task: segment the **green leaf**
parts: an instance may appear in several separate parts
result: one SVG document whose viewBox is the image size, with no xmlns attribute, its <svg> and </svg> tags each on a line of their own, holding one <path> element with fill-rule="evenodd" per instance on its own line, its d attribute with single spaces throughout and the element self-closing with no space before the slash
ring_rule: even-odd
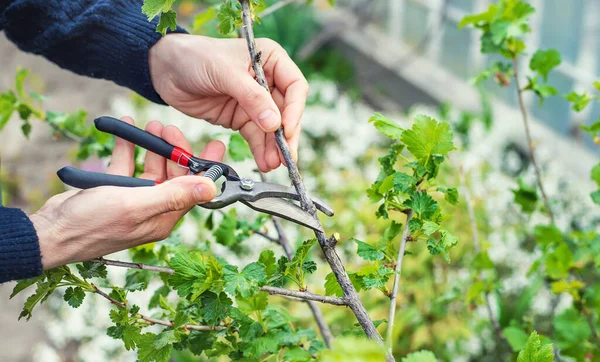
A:
<svg viewBox="0 0 600 362">
<path fill-rule="evenodd" d="M 394 271 L 382 265 L 380 265 L 375 273 L 368 274 L 363 277 L 363 284 L 365 287 L 365 289 L 370 289 L 374 288 L 381 289 L 385 288 L 387 282 L 388 282 L 390 275 L 394 273 Z"/>
<path fill-rule="evenodd" d="M 226 0 L 220 7 L 217 16 L 219 23 L 218 29 L 220 34 L 227 35 L 234 31 L 236 22 L 240 17 L 239 13 L 241 12 L 241 9 L 239 8 L 236 0 Z"/>
<path fill-rule="evenodd" d="M 112 326 L 107 329 L 107 335 L 115 339 L 121 339 L 123 342 L 126 350 L 130 350 L 135 349 L 140 341 L 141 337 L 141 328 L 131 325 L 127 325 L 117 324 L 116 326 Z"/>
<path fill-rule="evenodd" d="M 600 190 L 596 190 L 590 194 L 590 196 L 592 200 L 595 204 L 600 205 Z"/>
<path fill-rule="evenodd" d="M 304 241 L 303 243 L 296 251 L 295 255 L 291 261 L 286 264 L 286 268 L 284 274 L 293 280 L 298 283 L 303 281 L 304 272 L 302 268 L 310 250 L 317 242 L 317 238 L 315 238 Z M 303 285 L 298 285 L 301 287 L 306 287 Z"/>
<path fill-rule="evenodd" d="M 247 314 L 250 314 L 257 311 L 263 311 L 268 305 L 268 293 L 262 291 L 252 296 L 247 298 L 239 297 L 236 298 L 237 305 L 240 310 Z"/>
<path fill-rule="evenodd" d="M 335 276 L 332 272 L 326 275 L 324 287 L 325 287 L 325 295 L 335 295 L 339 297 L 343 297 L 344 293 Z M 348 272 L 349 279 L 357 290 L 357 291 L 361 291 L 362 281 L 362 277 L 361 277 L 355 273 Z"/>
<path fill-rule="evenodd" d="M 14 94 L 10 90 L 5 93 L 0 94 L 0 131 L 2 130 L 10 119 L 15 109 L 16 97 L 15 99 Z"/>
<path fill-rule="evenodd" d="M 530 69 L 538 73 L 544 80 L 544 82 L 548 82 L 548 75 L 550 71 L 556 67 L 561 64 L 561 55 L 557 50 L 553 49 L 547 50 L 540 50 L 536 51 L 530 61 Z"/>
<path fill-rule="evenodd" d="M 80 275 L 85 279 L 98 278 L 107 278 L 107 269 L 105 265 L 100 263 L 90 261 L 86 261 L 76 266 Z"/>
<path fill-rule="evenodd" d="M 225 290 L 231 295 L 237 295 L 246 298 L 251 296 L 258 292 L 258 288 L 266 283 L 267 273 L 266 275 L 265 266 L 257 262 L 253 262 L 245 267 L 242 272 L 238 272 L 237 266 L 229 265 L 224 266 L 223 271 L 223 278 L 225 282 Z"/>
<path fill-rule="evenodd" d="M 415 186 L 418 181 L 418 178 L 414 177 L 402 172 L 395 172 L 393 175 L 393 185 L 395 190 L 405 193 L 411 193 Z"/>
<path fill-rule="evenodd" d="M 595 183 L 596 181 L 597 186 L 600 187 L 600 163 L 598 163 L 592 168 L 590 177 Z"/>
<path fill-rule="evenodd" d="M 487 11 L 478 14 L 472 15 L 468 15 L 463 17 L 458 25 L 459 28 L 463 28 L 465 26 L 469 25 L 473 25 L 477 26 L 480 24 L 486 24 L 492 22 L 498 13 L 498 7 L 494 4 L 489 6 Z"/>
<path fill-rule="evenodd" d="M 261 356 L 265 354 L 274 354 L 279 351 L 279 346 L 276 339 L 273 335 L 268 334 L 263 336 L 253 339 L 246 349 L 243 350 L 243 355 L 246 357 Z"/>
<path fill-rule="evenodd" d="M 432 118 L 424 115 L 416 115 L 414 124 L 411 129 L 406 130 L 402 133 L 401 140 L 406 146 L 410 153 L 420 161 L 427 160 L 433 155 L 445 155 L 455 149 L 453 142 L 453 134 L 449 124 L 445 122 L 438 122 Z"/>
<path fill-rule="evenodd" d="M 555 317 L 553 323 L 554 328 L 557 335 L 556 342 L 559 348 L 564 349 L 575 346 L 581 345 L 582 341 L 587 341 L 590 337 L 592 333 L 588 324 L 583 316 L 573 308 L 568 308 Z"/>
<path fill-rule="evenodd" d="M 536 209 L 538 201 L 538 196 L 536 187 L 528 184 L 520 177 L 518 180 L 518 189 L 511 190 L 514 195 L 514 202 L 521 206 L 523 213 L 531 214 Z"/>
<path fill-rule="evenodd" d="M 541 341 L 536 331 L 533 331 L 530 335 L 523 350 L 518 354 L 517 362 L 554 362 L 554 356 L 553 349 L 551 344 L 542 345 Z"/>
<path fill-rule="evenodd" d="M 552 86 L 546 85 L 540 85 L 538 82 L 538 78 L 527 77 L 528 83 L 524 89 L 533 91 L 537 95 L 539 99 L 539 106 L 541 106 L 545 100 L 547 98 L 558 94 L 558 90 Z"/>
<path fill-rule="evenodd" d="M 180 339 L 179 333 L 178 335 L 175 330 L 171 329 L 172 330 L 165 330 L 158 334 L 155 339 L 152 345 L 154 349 L 160 350 L 161 349 L 171 344 L 178 342 Z"/>
<path fill-rule="evenodd" d="M 138 350 L 137 349 L 138 357 L 138 362 L 168 362 L 170 358 L 172 349 L 172 344 L 167 344 L 160 348 L 155 348 L 155 341 L 158 337 L 152 333 L 145 333 L 139 337 Z"/>
<path fill-rule="evenodd" d="M 359 240 L 353 238 L 352 240 L 356 242 L 358 246 L 357 254 L 365 260 L 375 261 L 376 260 L 382 260 L 385 256 L 383 251 L 377 248 Z"/>
<path fill-rule="evenodd" d="M 332 349 L 323 351 L 319 359 L 320 362 L 338 362 L 342 361 L 363 362 L 386 361 L 386 350 L 384 346 L 372 340 L 363 337 L 349 336 L 342 336 L 335 339 Z"/>
<path fill-rule="evenodd" d="M 258 262 L 262 264 L 265 268 L 266 278 L 269 279 L 276 273 L 278 267 L 276 259 L 273 251 L 269 249 L 264 249 L 261 253 L 259 257 Z"/>
<path fill-rule="evenodd" d="M 142 13 L 148 17 L 148 21 L 150 21 L 160 14 L 162 12 L 166 12 L 170 11 L 173 4 L 176 0 L 144 0 L 144 3 L 142 7 Z"/>
<path fill-rule="evenodd" d="M 456 188 L 448 188 L 445 193 L 445 200 L 449 203 L 453 205 L 457 205 L 459 196 L 458 191 Z"/>
<path fill-rule="evenodd" d="M 559 229 L 555 226 L 551 224 L 547 225 L 536 225 L 534 229 L 534 235 L 537 243 L 544 247 L 557 244 L 563 240 L 562 234 Z"/>
<path fill-rule="evenodd" d="M 168 284 L 176 290 L 179 296 L 188 298 L 193 301 L 206 291 L 221 292 L 223 285 L 223 267 L 212 257 L 195 252 L 183 254 L 177 254 L 170 260 L 169 264 L 175 273 L 169 277 Z"/>
<path fill-rule="evenodd" d="M 225 293 L 221 293 L 218 295 L 212 292 L 208 292 L 203 295 L 202 300 L 202 305 L 201 310 L 203 318 L 210 324 L 215 325 L 219 323 L 222 319 L 226 317 L 232 306 L 233 302 L 228 297 Z"/>
<path fill-rule="evenodd" d="M 413 210 L 420 219 L 426 220 L 431 218 L 435 214 L 438 209 L 438 203 L 429 195 L 423 191 L 419 191 L 411 195 L 410 199 L 409 199 L 404 202 L 404 206 Z"/>
<path fill-rule="evenodd" d="M 253 155 L 245 139 L 238 133 L 231 133 L 228 149 L 228 152 L 233 161 L 238 162 L 248 159 L 253 158 Z"/>
<path fill-rule="evenodd" d="M 580 93 L 573 91 L 563 96 L 568 102 L 572 103 L 572 109 L 577 112 L 582 112 L 593 99 L 594 98 L 586 93 L 587 92 Z"/>
<path fill-rule="evenodd" d="M 22 291 L 31 286 L 44 279 L 43 275 L 37 277 L 29 279 L 25 279 L 19 280 L 13 289 L 13 290 L 9 298 L 10 299 L 11 299 Z"/>
<path fill-rule="evenodd" d="M 173 11 L 169 10 L 171 11 L 161 12 L 159 22 L 157 25 L 156 31 L 162 34 L 163 36 L 166 35 L 167 29 L 174 31 L 177 29 L 177 14 Z"/>
<path fill-rule="evenodd" d="M 414 352 L 401 359 L 401 362 L 439 362 L 433 353 L 433 352 L 429 351 L 421 350 L 423 351 Z"/>
<path fill-rule="evenodd" d="M 68 304 L 70 306 L 74 308 L 78 308 L 82 303 L 85 297 L 85 293 L 81 287 L 71 287 L 67 288 L 63 297 L 63 298 Z"/>
<path fill-rule="evenodd" d="M 572 263 L 574 259 L 573 255 L 569 248 L 565 242 L 561 242 L 552 253 L 549 253 L 546 258 L 546 272 L 551 278 L 558 279 L 565 277 L 567 277 Z"/>
<path fill-rule="evenodd" d="M 223 218 L 217 229 L 214 233 L 215 238 L 218 243 L 227 246 L 232 246 L 237 243 L 236 232 L 238 226 L 237 221 L 236 212 L 234 208 L 228 213 L 224 213 Z"/>
<path fill-rule="evenodd" d="M 394 140 L 399 140 L 404 130 L 395 122 L 390 119 L 379 113 L 375 113 L 370 119 L 369 117 L 369 123 L 373 123 L 375 127 L 379 132 L 388 137 Z"/>
<path fill-rule="evenodd" d="M 422 226 L 424 233 L 428 236 L 429 236 L 436 232 L 440 227 L 438 224 L 430 221 L 425 221 Z"/>
<path fill-rule="evenodd" d="M 526 332 L 522 329 L 518 327 L 510 326 L 502 330 L 502 334 L 506 339 L 510 345 L 513 351 L 516 352 L 520 351 L 525 348 L 528 338 L 529 337 Z"/>
<path fill-rule="evenodd" d="M 283 361 L 290 362 L 308 362 L 312 360 L 312 357 L 310 353 L 306 350 L 302 348 L 295 346 L 292 347 L 287 349 L 283 356 Z"/>
<path fill-rule="evenodd" d="M 29 138 L 32 128 L 31 124 L 29 123 L 24 123 L 21 127 L 23 135 L 28 138 Z"/>
</svg>

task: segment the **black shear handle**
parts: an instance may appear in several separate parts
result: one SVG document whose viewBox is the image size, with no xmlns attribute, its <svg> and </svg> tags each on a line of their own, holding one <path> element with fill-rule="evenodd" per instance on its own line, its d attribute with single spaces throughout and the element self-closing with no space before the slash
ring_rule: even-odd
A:
<svg viewBox="0 0 600 362">
<path fill-rule="evenodd" d="M 103 132 L 109 133 L 135 144 L 144 148 L 165 158 L 170 159 L 176 154 L 178 158 L 181 155 L 173 151 L 177 148 L 164 140 L 130 124 L 108 116 L 96 118 L 94 122 L 96 128 Z M 173 160 L 177 162 L 177 159 Z"/>
<path fill-rule="evenodd" d="M 155 186 L 156 182 L 152 180 L 148 180 L 131 177 L 107 174 L 81 170 L 73 167 L 68 166 L 61 169 L 56 173 L 62 182 L 73 187 L 81 189 L 87 189 L 102 186 L 137 187 Z"/>
</svg>

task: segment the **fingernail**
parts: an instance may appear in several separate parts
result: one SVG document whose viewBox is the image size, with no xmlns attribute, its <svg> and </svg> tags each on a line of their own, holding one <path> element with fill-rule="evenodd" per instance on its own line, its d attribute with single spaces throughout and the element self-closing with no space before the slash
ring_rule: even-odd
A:
<svg viewBox="0 0 600 362">
<path fill-rule="evenodd" d="M 197 201 L 200 202 L 205 202 L 210 201 L 213 197 L 213 193 L 210 187 L 206 185 L 200 184 L 202 185 L 197 185 L 194 189 L 194 195 Z"/>
<path fill-rule="evenodd" d="M 265 130 L 270 130 L 277 126 L 278 122 L 277 114 L 273 111 L 273 110 L 269 109 L 264 111 L 259 115 L 258 120 L 264 131 Z"/>
</svg>

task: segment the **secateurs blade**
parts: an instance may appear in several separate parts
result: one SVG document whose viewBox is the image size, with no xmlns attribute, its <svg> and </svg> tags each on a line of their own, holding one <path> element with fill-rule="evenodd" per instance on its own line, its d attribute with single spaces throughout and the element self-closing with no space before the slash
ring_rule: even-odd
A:
<svg viewBox="0 0 600 362">
<path fill-rule="evenodd" d="M 223 163 L 201 159 L 182 149 L 172 145 L 164 140 L 125 122 L 111 117 L 100 117 L 94 121 L 96 128 L 101 131 L 112 134 L 128 141 L 175 162 L 180 166 L 189 169 L 190 174 L 199 174 L 204 172 L 203 176 L 208 177 L 216 182 L 222 175 L 227 179 L 222 183 L 221 193 L 212 200 L 198 206 L 208 209 L 219 209 L 237 202 L 240 202 L 257 211 L 286 219 L 295 223 L 312 229 L 321 231 L 320 224 L 313 216 L 292 201 L 299 201 L 300 197 L 294 188 L 282 185 L 255 181 L 248 178 L 240 178 L 236 171 L 228 165 Z M 141 187 L 155 186 L 158 182 L 144 179 L 85 171 L 68 166 L 57 171 L 58 176 L 64 183 L 73 187 L 84 189 L 102 186 Z M 333 216 L 333 210 L 318 198 L 311 198 L 317 209 L 328 216 Z"/>
</svg>

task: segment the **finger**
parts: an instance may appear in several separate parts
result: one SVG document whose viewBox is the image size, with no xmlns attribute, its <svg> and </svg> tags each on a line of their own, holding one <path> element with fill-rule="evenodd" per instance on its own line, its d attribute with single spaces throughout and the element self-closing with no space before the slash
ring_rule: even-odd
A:
<svg viewBox="0 0 600 362">
<path fill-rule="evenodd" d="M 292 136 L 292 138 L 288 140 L 288 143 L 290 147 L 290 151 L 292 152 L 292 156 L 295 162 L 299 161 L 298 160 L 298 150 L 300 138 L 302 134 L 301 131 L 301 125 L 299 124 L 297 128 L 297 132 Z"/>
<path fill-rule="evenodd" d="M 308 84 L 304 81 L 298 81 L 289 86 L 284 93 L 285 95 L 284 109 L 283 111 L 282 122 L 285 132 L 286 139 L 290 139 L 298 132 L 297 128 L 300 123 L 305 107 L 308 91 Z"/>
<path fill-rule="evenodd" d="M 252 121 L 256 123 L 259 128 L 265 132 L 274 132 L 281 124 L 281 115 L 279 110 L 272 98 L 270 93 L 256 82 L 252 76 L 248 73 L 240 73 L 230 76 L 226 91 L 235 98 L 244 111 L 246 112 Z"/>
<path fill-rule="evenodd" d="M 240 129 L 240 133 L 247 141 L 249 145 L 251 151 L 254 156 L 256 162 L 258 167 L 262 172 L 266 172 L 270 171 L 265 159 L 265 133 L 261 130 L 260 130 L 256 124 L 252 122 L 248 122 Z"/>
<path fill-rule="evenodd" d="M 212 161 L 218 162 L 222 162 L 226 150 L 226 146 L 222 142 L 214 140 L 208 143 L 207 145 L 202 151 L 199 156 L 200 158 Z"/>
<path fill-rule="evenodd" d="M 281 160 L 279 154 L 278 149 L 275 138 L 275 134 L 271 133 L 266 135 L 265 158 L 267 165 L 271 170 L 277 168 L 281 164 Z"/>
<path fill-rule="evenodd" d="M 162 132 L 162 138 L 169 143 L 173 145 L 181 148 L 188 152 L 192 153 L 192 147 L 183 134 L 180 129 L 174 126 L 170 125 L 165 127 Z M 180 166 L 175 162 L 168 160 L 166 170 L 168 179 L 185 175 L 189 172 L 187 169 Z"/>
<path fill-rule="evenodd" d="M 112 153 L 110 164 L 107 170 L 108 175 L 109 174 L 127 176 L 133 176 L 135 166 L 134 159 L 134 151 L 135 145 L 125 140 L 115 136 L 115 146 Z M 121 120 L 129 124 L 134 125 L 134 120 L 130 117 L 121 117 Z"/>
<path fill-rule="evenodd" d="M 144 173 L 140 177 L 140 178 L 153 180 L 161 182 L 165 180 L 167 176 L 166 169 L 167 160 L 163 157 L 159 155 L 149 151 L 147 151 L 145 156 L 144 169 Z M 161 137 L 164 127 L 160 122 L 156 121 L 152 121 L 148 123 L 145 130 L 150 133 L 158 137 Z"/>
<path fill-rule="evenodd" d="M 280 110 L 280 112 L 282 112 L 284 108 L 285 103 L 285 99 L 284 96 L 279 89 L 275 88 L 274 87 L 272 94 L 272 96 L 276 104 Z"/>
<path fill-rule="evenodd" d="M 128 195 L 133 202 L 137 203 L 135 208 L 139 215 L 147 219 L 154 216 L 174 212 L 184 213 L 188 211 L 196 205 L 210 201 L 216 196 L 216 186 L 214 182 L 206 177 L 198 176 L 182 176 L 167 181 L 154 187 L 142 188 L 135 188 L 130 191 Z"/>
</svg>

